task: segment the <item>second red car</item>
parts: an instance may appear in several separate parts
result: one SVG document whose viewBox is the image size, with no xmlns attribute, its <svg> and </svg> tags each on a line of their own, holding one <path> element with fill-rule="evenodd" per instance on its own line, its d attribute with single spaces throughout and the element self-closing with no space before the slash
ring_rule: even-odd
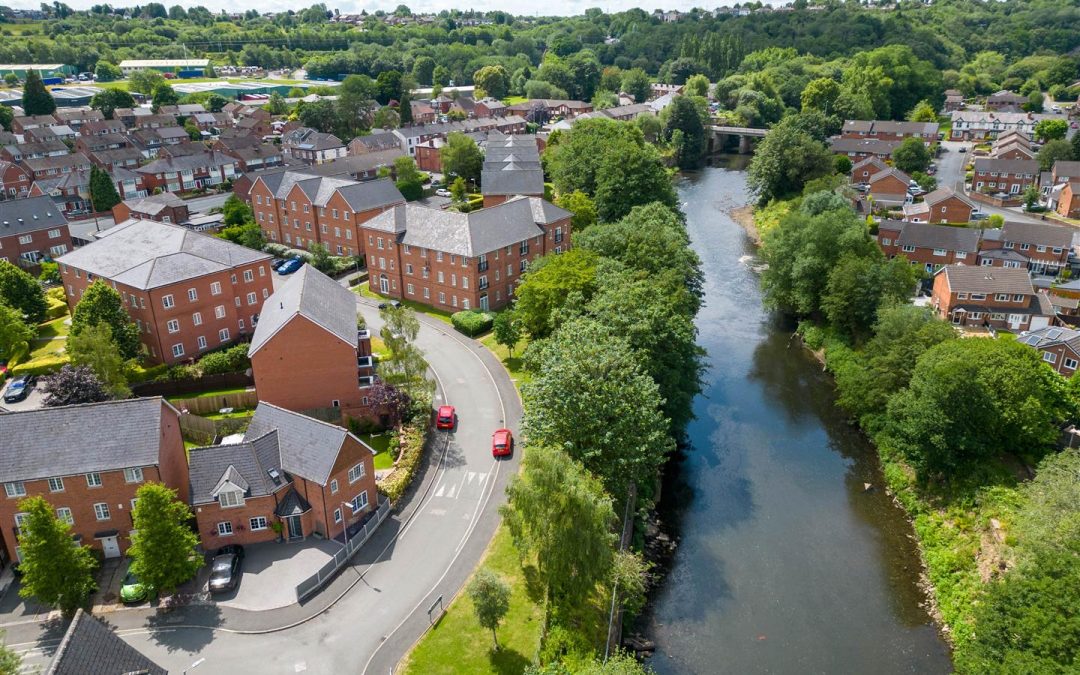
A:
<svg viewBox="0 0 1080 675">
<path fill-rule="evenodd" d="M 493 435 L 492 444 L 492 452 L 494 457 L 504 456 L 508 456 L 512 454 L 514 446 L 514 439 L 510 430 L 503 428 L 495 431 Z"/>
<path fill-rule="evenodd" d="M 444 405 L 438 409 L 436 421 L 436 428 L 441 430 L 442 429 L 452 430 L 454 428 L 456 421 L 456 412 L 454 407 L 449 405 Z"/>
</svg>

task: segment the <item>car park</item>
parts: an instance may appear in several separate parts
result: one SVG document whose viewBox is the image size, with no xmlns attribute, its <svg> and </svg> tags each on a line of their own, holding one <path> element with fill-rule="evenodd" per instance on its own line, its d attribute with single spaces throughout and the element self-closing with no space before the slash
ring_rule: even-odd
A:
<svg viewBox="0 0 1080 675">
<path fill-rule="evenodd" d="M 439 407 L 436 418 L 436 428 L 450 430 L 454 429 L 456 422 L 456 412 L 454 406 L 449 405 L 445 405 Z"/>
<path fill-rule="evenodd" d="M 276 269 L 279 275 L 287 275 L 296 272 L 305 262 L 299 258 L 293 258 L 286 261 Z"/>
<path fill-rule="evenodd" d="M 278 270 L 281 266 L 287 262 L 285 258 L 273 258 L 271 262 L 271 266 L 273 270 Z"/>
<path fill-rule="evenodd" d="M 21 376 L 11 381 L 6 390 L 3 399 L 7 403 L 13 403 L 25 400 L 36 383 L 36 377 L 30 376 Z"/>
<path fill-rule="evenodd" d="M 244 548 L 239 545 L 229 545 L 219 549 L 210 563 L 210 575 L 208 584 L 210 593 L 220 593 L 235 589 L 238 584 L 242 571 L 242 563 L 244 556 Z"/>
<path fill-rule="evenodd" d="M 512 433 L 509 429 L 502 428 L 495 431 L 492 438 L 492 453 L 494 457 L 508 456 L 512 454 L 514 447 L 514 439 Z"/>
</svg>

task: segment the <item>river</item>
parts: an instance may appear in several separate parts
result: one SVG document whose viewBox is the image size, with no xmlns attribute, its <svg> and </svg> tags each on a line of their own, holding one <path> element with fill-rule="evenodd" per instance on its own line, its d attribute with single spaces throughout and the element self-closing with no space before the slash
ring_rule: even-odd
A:
<svg viewBox="0 0 1080 675">
<path fill-rule="evenodd" d="M 708 351 L 706 379 L 688 433 L 691 445 L 666 471 L 661 517 L 680 542 L 663 585 L 657 592 L 645 626 L 658 647 L 649 664 L 659 673 L 943 673 L 952 670 L 947 648 L 921 604 L 925 599 L 918 587 L 919 564 L 910 526 L 882 489 L 881 469 L 873 449 L 835 407 L 832 383 L 819 365 L 790 340 L 793 329 L 766 313 L 753 263 L 754 245 L 728 212 L 748 202 L 744 171 L 714 166 L 681 178 L 678 187 L 692 240 L 705 268 L 705 304 L 699 315 L 700 344 Z"/>
</svg>

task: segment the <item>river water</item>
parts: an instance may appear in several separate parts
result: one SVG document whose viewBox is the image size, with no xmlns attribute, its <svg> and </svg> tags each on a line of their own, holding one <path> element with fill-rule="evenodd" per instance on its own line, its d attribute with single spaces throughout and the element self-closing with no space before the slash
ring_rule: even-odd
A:
<svg viewBox="0 0 1080 675">
<path fill-rule="evenodd" d="M 706 303 L 699 316 L 700 343 L 708 352 L 704 391 L 695 401 L 696 420 L 687 428 L 692 446 L 667 469 L 661 516 L 680 541 L 670 571 L 647 619 L 648 634 L 658 645 L 650 664 L 661 675 L 669 673 L 943 673 L 952 670 L 947 649 L 920 603 L 925 600 L 917 585 L 919 566 L 910 526 L 882 489 L 882 477 L 874 450 L 835 408 L 832 384 L 819 365 L 791 342 L 792 326 L 782 324 L 763 309 L 758 277 L 753 270 L 754 245 L 728 212 L 748 202 L 744 172 L 716 166 L 682 178 L 678 187 L 694 246 L 702 260 L 706 278 Z"/>
</svg>

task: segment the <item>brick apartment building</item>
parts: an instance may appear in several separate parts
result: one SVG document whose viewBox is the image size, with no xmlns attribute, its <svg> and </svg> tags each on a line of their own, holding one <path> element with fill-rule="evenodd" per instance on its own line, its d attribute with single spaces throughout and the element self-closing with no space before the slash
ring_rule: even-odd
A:
<svg viewBox="0 0 1080 675">
<path fill-rule="evenodd" d="M 900 255 L 904 256 L 913 264 L 921 265 L 926 272 L 932 274 L 944 266 L 956 263 L 974 264 L 979 251 L 980 230 L 976 229 L 889 220 L 883 220 L 878 227 L 878 243 L 884 254 L 890 258 Z"/>
<path fill-rule="evenodd" d="M 190 450 L 190 496 L 204 548 L 272 541 L 278 537 L 271 525 L 282 522 L 284 539 L 294 542 L 315 534 L 325 538 L 343 537 L 345 530 L 378 505 L 372 449 L 345 429 L 260 401 L 241 443 Z"/>
<path fill-rule="evenodd" d="M 16 412 L 0 415 L 0 438 L 4 438 L 4 452 L 0 454 L 0 477 L 5 493 L 0 499 L 0 529 L 8 559 L 19 559 L 17 533 L 23 517 L 18 506 L 22 497 L 40 495 L 47 500 L 60 518 L 70 524 L 77 543 L 101 550 L 105 558 L 117 558 L 130 547 L 130 534 L 133 529 L 132 512 L 137 489 L 145 482 L 160 482 L 176 490 L 181 501 L 188 496 L 188 467 L 176 409 L 159 396 Z"/>
<path fill-rule="evenodd" d="M 1030 186 L 1036 184 L 1039 176 L 1039 162 L 1031 159 L 999 159 L 982 157 L 975 160 L 972 187 L 975 191 L 993 193 L 1003 193 L 1011 195 L 1020 195 Z"/>
<path fill-rule="evenodd" d="M 202 353 L 250 334 L 266 299 L 272 291 L 271 256 L 210 236 L 193 232 L 177 225 L 137 219 L 116 225 L 102 238 L 59 259 L 61 275 L 69 306 L 73 311 L 88 285 L 100 279 L 120 292 L 126 309 L 138 328 L 149 357 L 154 362 L 175 363 L 194 358 Z"/>
<path fill-rule="evenodd" d="M 966 197 L 947 187 L 943 187 L 926 194 L 921 202 L 910 204 L 905 204 L 903 209 L 904 219 L 913 222 L 948 223 L 965 223 L 970 221 L 972 212 L 976 210 L 975 205 Z"/>
<path fill-rule="evenodd" d="M 1028 271 L 1019 269 L 978 267 L 956 264 L 943 267 L 935 274 L 932 295 L 932 306 L 939 316 L 957 326 L 988 328 L 1018 332 L 1034 330 L 1048 326 L 1054 317 L 1054 309 L 1046 294 L 1035 292 Z"/>
<path fill-rule="evenodd" d="M 62 256 L 73 247 L 67 219 L 48 196 L 39 196 L 5 201 L 0 208 L 0 260 L 25 267 L 33 267 L 46 258 L 52 259 Z"/>
<path fill-rule="evenodd" d="M 270 241 L 304 249 L 314 242 L 325 244 L 333 255 L 361 255 L 365 251 L 357 229 L 359 225 L 386 210 L 405 201 L 390 178 L 360 182 L 348 178 L 318 176 L 296 171 L 262 173 L 255 179 L 249 194 L 255 220 Z"/>
<path fill-rule="evenodd" d="M 369 417 L 371 411 L 366 392 L 374 382 L 374 367 L 368 330 L 357 330 L 356 295 L 309 265 L 305 265 L 269 297 L 254 333 L 248 352 L 260 401 L 298 412 L 321 408 L 337 408 L 344 417 Z M 296 374 L 302 371 L 305 375 L 299 379 Z"/>
<path fill-rule="evenodd" d="M 923 141 L 926 146 L 938 141 L 939 124 L 935 122 L 915 122 L 871 120 L 846 120 L 841 131 L 841 138 L 866 139 L 874 139 L 888 141 L 901 141 L 907 138 L 917 138 Z"/>
<path fill-rule="evenodd" d="M 1040 352 L 1042 359 L 1064 377 L 1071 377 L 1075 375 L 1080 364 L 1080 331 L 1072 328 L 1049 326 L 1022 334 L 1017 337 L 1017 341 L 1030 346 Z"/>
<path fill-rule="evenodd" d="M 510 199 L 517 195 L 532 197 L 543 197 L 545 192 L 544 177 L 535 137 L 522 135 L 505 136 L 497 132 L 492 132 L 484 143 L 485 153 L 481 182 L 484 207 L 494 206 Z"/>
<path fill-rule="evenodd" d="M 412 204 L 397 206 L 364 223 L 360 229 L 365 246 L 371 289 L 385 296 L 412 300 L 446 311 L 470 309 L 502 309 L 512 298 L 514 289 L 529 262 L 548 253 L 559 253 L 570 248 L 570 212 L 536 197 L 517 197 L 501 204 L 465 214 L 434 209 Z"/>
<path fill-rule="evenodd" d="M 982 240 L 980 246 L 979 264 L 983 266 L 1003 266 L 1020 267 L 1039 274 L 1054 274 L 1068 266 L 1069 255 L 1072 250 L 1075 230 L 1063 226 L 1044 223 L 1007 222 L 999 229 L 986 229 L 982 231 Z M 1014 256 L 1020 261 L 1021 265 L 1004 265 L 1000 261 L 1009 259 Z M 1004 257 L 991 255 L 1002 251 L 1012 255 Z"/>
</svg>

